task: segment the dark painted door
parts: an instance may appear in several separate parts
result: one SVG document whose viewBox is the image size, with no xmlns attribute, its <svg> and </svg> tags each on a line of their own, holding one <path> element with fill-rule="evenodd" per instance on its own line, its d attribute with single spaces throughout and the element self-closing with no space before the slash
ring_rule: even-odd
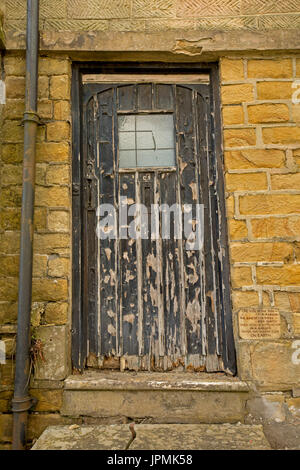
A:
<svg viewBox="0 0 300 470">
<path fill-rule="evenodd" d="M 83 216 L 83 255 L 84 269 L 83 306 L 87 319 L 88 365 L 135 370 L 172 370 L 217 371 L 226 369 L 227 337 L 225 316 L 230 314 L 224 307 L 222 277 L 220 262 L 219 220 L 222 215 L 218 196 L 209 85 L 173 85 L 148 83 L 131 85 L 84 85 L 83 132 Z M 191 211 L 190 225 L 203 236 L 197 245 L 185 236 L 186 211 Z"/>
</svg>

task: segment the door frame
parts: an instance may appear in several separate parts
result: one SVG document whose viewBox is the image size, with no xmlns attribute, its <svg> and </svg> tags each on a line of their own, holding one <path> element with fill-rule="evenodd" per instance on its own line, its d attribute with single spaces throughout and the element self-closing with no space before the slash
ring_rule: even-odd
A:
<svg viewBox="0 0 300 470">
<path fill-rule="evenodd" d="M 222 287 L 221 295 L 223 300 L 221 313 L 223 345 L 222 356 L 225 372 L 231 375 L 236 375 L 236 357 L 233 332 L 231 294 L 230 269 L 225 201 L 223 152 L 222 147 L 222 132 L 219 72 L 218 63 L 162 63 L 158 62 L 138 63 L 127 63 L 90 62 L 86 63 L 74 62 L 72 69 L 72 85 L 71 89 L 72 111 L 72 229 L 72 325 L 71 329 L 72 343 L 71 351 L 72 367 L 74 372 L 82 372 L 85 366 L 87 351 L 87 336 L 88 320 L 83 308 L 83 300 L 84 280 L 83 271 L 84 265 L 82 244 L 83 240 L 83 225 L 82 221 L 83 209 L 83 195 L 82 160 L 83 150 L 82 127 L 82 73 L 129 74 L 160 74 L 167 73 L 187 75 L 191 73 L 207 73 L 210 77 L 211 109 L 211 124 L 214 137 L 213 141 L 216 172 L 216 184 L 218 201 L 221 214 L 219 218 L 219 238 L 221 258 L 220 263 L 220 275 Z"/>
</svg>

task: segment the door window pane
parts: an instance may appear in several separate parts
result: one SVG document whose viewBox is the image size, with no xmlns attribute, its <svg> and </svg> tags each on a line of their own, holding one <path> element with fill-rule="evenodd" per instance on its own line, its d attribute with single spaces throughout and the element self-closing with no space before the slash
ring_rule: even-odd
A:
<svg viewBox="0 0 300 470">
<path fill-rule="evenodd" d="M 119 142 L 119 164 L 120 168 L 145 167 L 163 167 L 175 165 L 175 150 L 174 123 L 172 114 L 150 114 L 148 115 L 135 115 L 119 116 L 118 120 Z"/>
</svg>

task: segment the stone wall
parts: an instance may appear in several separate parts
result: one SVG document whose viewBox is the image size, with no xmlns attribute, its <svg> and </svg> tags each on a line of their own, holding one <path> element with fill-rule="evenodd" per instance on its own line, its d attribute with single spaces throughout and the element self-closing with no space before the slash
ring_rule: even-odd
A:
<svg viewBox="0 0 300 470">
<path fill-rule="evenodd" d="M 219 0 L 213 1 L 205 0 L 67 0 L 40 0 L 41 30 L 46 31 L 162 31 L 175 29 L 180 30 L 208 31 L 215 30 L 224 31 L 241 30 L 256 31 L 298 29 L 300 25 L 300 5 L 298 0 Z M 5 21 L 6 28 L 21 31 L 25 31 L 26 0 L 6 0 Z"/>
<path fill-rule="evenodd" d="M 300 105 L 292 103 L 293 84 L 300 75 L 300 60 L 292 57 L 272 58 L 263 59 L 259 57 L 248 59 L 233 59 L 225 58 L 221 60 L 221 92 L 223 109 L 225 176 L 230 245 L 233 308 L 236 320 L 237 310 L 243 307 L 277 307 L 281 312 L 281 335 L 278 340 L 248 341 L 237 340 L 239 371 L 240 378 L 254 380 L 263 387 L 271 388 L 290 387 L 299 379 L 299 365 L 293 363 L 294 344 L 293 339 L 300 338 L 299 322 L 300 318 L 300 265 L 299 261 L 300 235 L 300 147 Z M 236 337 L 238 340 L 238 330 L 236 324 Z"/>
<path fill-rule="evenodd" d="M 70 372 L 70 361 L 68 335 L 69 331 L 70 305 L 71 202 L 70 189 L 70 88 L 71 66 L 69 58 L 39 58 L 39 91 L 38 112 L 43 123 L 38 129 L 37 148 L 34 253 L 33 284 L 32 327 L 33 336 L 42 339 L 45 346 L 44 354 L 47 358 L 47 368 L 43 367 L 43 361 L 39 361 L 35 376 L 44 381 L 31 393 L 39 400 L 36 411 L 41 413 L 33 416 L 31 422 L 33 437 L 39 433 L 39 427 L 47 417 L 47 422 L 57 423 L 61 416 L 48 414 L 59 410 L 62 393 L 62 381 Z M 0 412 L 8 413 L 13 387 L 13 364 L 17 311 L 18 264 L 19 245 L 20 213 L 22 184 L 23 132 L 21 121 L 24 110 L 25 57 L 7 54 L 4 59 L 7 100 L 3 110 L 1 174 L 0 199 L 0 327 L 1 339 L 6 342 L 7 363 L 1 366 Z M 11 426 L 11 415 L 4 414 L 0 419 L 0 440 L 7 440 L 7 426 Z M 52 379 L 49 384 L 46 379 Z"/>
</svg>

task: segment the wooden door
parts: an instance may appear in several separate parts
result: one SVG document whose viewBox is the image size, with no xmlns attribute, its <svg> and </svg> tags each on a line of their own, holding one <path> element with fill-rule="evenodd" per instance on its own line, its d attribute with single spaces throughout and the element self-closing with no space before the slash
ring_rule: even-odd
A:
<svg viewBox="0 0 300 470">
<path fill-rule="evenodd" d="M 228 365 L 228 344 L 233 339 L 227 316 L 231 315 L 224 303 L 224 278 L 221 262 L 220 220 L 224 215 L 221 208 L 214 145 L 214 133 L 210 85 L 175 85 L 151 83 L 129 85 L 88 84 L 84 86 L 83 121 L 83 162 L 82 171 L 83 193 L 83 244 L 82 248 L 83 272 L 83 309 L 87 323 L 87 364 L 91 366 L 138 370 L 155 370 L 232 371 Z M 204 207 L 201 231 L 204 235 L 202 249 L 191 249 L 187 238 L 178 236 L 178 219 L 184 226 L 184 212 L 175 212 L 186 207 Z M 139 229 L 143 236 L 132 238 L 127 234 L 135 213 L 129 209 L 141 203 L 148 210 L 146 218 L 139 222 Z M 100 237 L 99 230 L 102 212 L 107 207 L 114 207 L 113 217 L 105 230 L 115 231 L 115 236 Z M 162 224 L 170 221 L 170 237 L 162 237 Z M 164 218 L 164 207 L 175 207 L 169 219 Z M 153 233 L 151 210 L 154 206 L 159 208 L 154 214 L 156 237 Z M 121 208 L 130 210 L 126 221 L 122 220 Z"/>
</svg>

